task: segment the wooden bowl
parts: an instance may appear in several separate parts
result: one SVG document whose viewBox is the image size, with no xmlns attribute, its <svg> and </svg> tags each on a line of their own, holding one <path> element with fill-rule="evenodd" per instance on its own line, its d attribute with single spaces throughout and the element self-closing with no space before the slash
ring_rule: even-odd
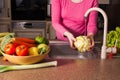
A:
<svg viewBox="0 0 120 80">
<path fill-rule="evenodd" d="M 34 56 L 33 55 L 27 56 L 21 56 L 9 55 L 2 52 L 3 56 L 10 62 L 16 64 L 31 64 L 36 63 L 41 61 L 47 56 L 50 51 L 50 49 L 45 53 L 40 55 Z"/>
</svg>

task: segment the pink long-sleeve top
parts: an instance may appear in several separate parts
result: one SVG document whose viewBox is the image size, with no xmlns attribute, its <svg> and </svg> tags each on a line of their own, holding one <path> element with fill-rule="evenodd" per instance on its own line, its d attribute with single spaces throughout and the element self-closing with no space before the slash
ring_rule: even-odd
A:
<svg viewBox="0 0 120 80">
<path fill-rule="evenodd" d="M 86 28 L 87 26 L 87 34 L 91 33 L 95 34 L 97 31 L 97 12 L 94 11 L 90 13 L 87 21 L 87 24 L 86 24 L 84 16 L 85 12 L 90 8 L 94 7 L 98 7 L 98 0 L 83 0 L 83 1 L 79 3 L 75 3 L 70 0 L 52 0 L 52 23 L 54 30 L 55 28 L 57 39 L 64 40 L 69 40 L 64 36 L 64 32 L 68 31 L 72 33 L 74 36 L 75 37 L 79 36 L 80 35 L 84 35 L 84 34 L 86 30 L 85 26 Z"/>
</svg>

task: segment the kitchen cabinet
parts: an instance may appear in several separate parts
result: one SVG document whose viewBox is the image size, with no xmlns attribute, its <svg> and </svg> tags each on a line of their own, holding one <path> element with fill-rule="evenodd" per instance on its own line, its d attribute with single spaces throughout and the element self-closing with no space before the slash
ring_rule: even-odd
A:
<svg viewBox="0 0 120 80">
<path fill-rule="evenodd" d="M 0 32 L 10 32 L 10 25 L 11 25 L 9 21 L 7 22 L 1 21 L 0 24 Z"/>
<path fill-rule="evenodd" d="M 56 34 L 54 28 L 53 29 L 51 21 L 47 21 L 46 26 L 46 33 L 47 37 L 46 35 L 47 39 L 53 40 L 56 39 Z"/>
<path fill-rule="evenodd" d="M 10 19 L 10 0 L 0 0 L 0 19 Z"/>
<path fill-rule="evenodd" d="M 10 31 L 10 0 L 0 0 L 0 32 L 5 32 Z"/>
</svg>

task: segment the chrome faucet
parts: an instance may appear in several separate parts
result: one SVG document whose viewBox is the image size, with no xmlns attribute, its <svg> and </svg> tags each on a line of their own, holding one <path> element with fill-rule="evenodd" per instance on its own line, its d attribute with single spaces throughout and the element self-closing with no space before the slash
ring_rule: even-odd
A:
<svg viewBox="0 0 120 80">
<path fill-rule="evenodd" d="M 104 19 L 104 30 L 103 39 L 103 43 L 101 53 L 101 59 L 106 59 L 106 53 L 107 45 L 106 47 L 107 40 L 106 42 L 107 34 L 107 30 L 108 22 L 108 18 L 105 12 L 105 10 L 104 12 L 101 8 L 95 7 L 88 9 L 84 16 L 85 18 L 86 19 L 88 15 L 91 11 L 97 11 L 101 13 Z"/>
</svg>

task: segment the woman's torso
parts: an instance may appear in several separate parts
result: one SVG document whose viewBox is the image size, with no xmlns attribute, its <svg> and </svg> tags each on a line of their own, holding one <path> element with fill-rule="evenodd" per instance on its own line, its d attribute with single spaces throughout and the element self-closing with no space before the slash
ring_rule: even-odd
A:
<svg viewBox="0 0 120 80">
<path fill-rule="evenodd" d="M 81 34 L 84 34 L 85 30 L 85 22 L 84 15 L 87 10 L 91 7 L 92 7 L 92 3 L 94 2 L 91 2 L 95 0 L 83 0 L 83 1 L 79 3 L 75 3 L 70 0 L 60 0 L 61 6 L 61 15 L 63 24 L 68 30 L 74 34 L 76 34 L 73 36 L 77 36 Z"/>
</svg>

